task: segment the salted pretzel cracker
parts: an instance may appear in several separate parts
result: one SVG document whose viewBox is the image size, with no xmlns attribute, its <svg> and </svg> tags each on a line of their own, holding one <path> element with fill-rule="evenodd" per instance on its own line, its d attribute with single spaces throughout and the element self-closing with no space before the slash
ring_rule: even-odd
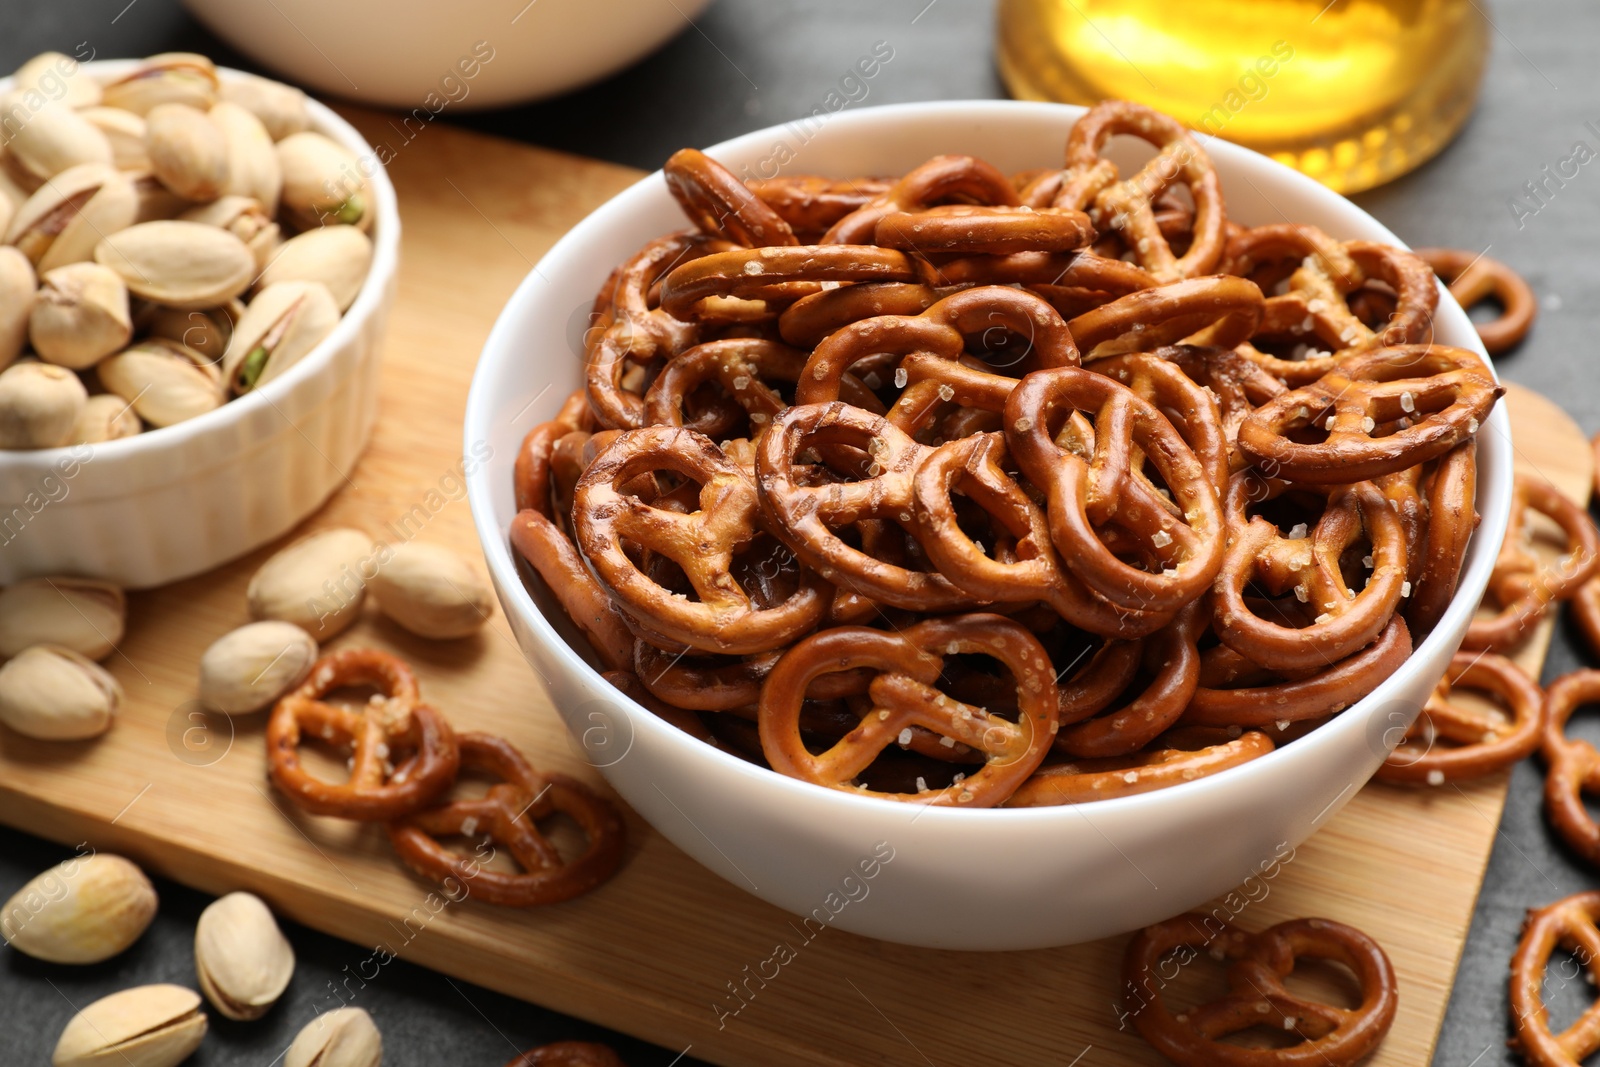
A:
<svg viewBox="0 0 1600 1067">
<path fill-rule="evenodd" d="M 757 491 L 748 474 L 705 437 L 680 427 L 653 426 L 624 432 L 600 455 L 580 479 L 575 495 L 573 521 L 577 546 L 599 582 L 618 600 L 624 611 L 654 632 L 694 648 L 733 654 L 761 652 L 787 644 L 819 623 L 826 605 L 824 582 L 807 572 L 791 597 L 770 607 L 757 604 L 733 575 L 734 555 L 749 545 L 758 531 Z M 689 513 L 668 510 L 622 491 L 638 474 L 668 471 L 699 485 L 697 508 Z M 678 565 L 698 599 L 667 590 L 629 556 L 625 542 L 641 546 Z"/>
<path fill-rule="evenodd" d="M 1379 780 L 1436 785 L 1480 777 L 1504 769 L 1532 754 L 1539 746 L 1542 731 L 1544 695 L 1536 683 L 1512 661 L 1496 654 L 1460 651 L 1454 655 L 1443 676 L 1400 745 L 1377 770 Z M 1488 694 L 1506 709 L 1508 717 L 1502 719 L 1449 701 L 1454 689 L 1468 689 Z"/>
<path fill-rule="evenodd" d="M 1430 266 L 1465 311 L 1490 300 L 1500 305 L 1500 314 L 1494 320 L 1473 324 L 1485 348 L 1492 355 L 1499 355 L 1519 344 L 1525 337 L 1532 325 L 1537 312 L 1537 300 L 1531 288 L 1519 274 L 1500 261 L 1462 250 L 1439 248 L 1414 249 L 1416 255 Z"/>
<path fill-rule="evenodd" d="M 386 821 L 408 815 L 432 802 L 454 782 L 460 758 L 456 736 L 443 716 L 420 700 L 416 679 L 401 659 L 376 649 L 347 649 L 321 656 L 301 685 L 277 701 L 269 718 L 265 736 L 271 780 L 302 811 L 366 822 Z M 313 776 L 301 762 L 299 747 L 307 737 L 322 741 L 349 755 L 348 781 L 336 784 Z M 377 693 L 359 710 L 325 702 L 323 698 L 337 689 L 371 686 Z"/>
<path fill-rule="evenodd" d="M 1088 211 L 1102 231 L 1117 231 L 1139 265 L 1164 282 L 1211 274 L 1220 263 L 1225 247 L 1225 212 L 1219 180 L 1210 159 L 1191 134 L 1173 118 L 1145 106 L 1124 101 L 1106 101 L 1094 106 L 1074 124 L 1067 140 L 1064 179 L 1052 205 Z M 1168 190 L 1180 184 L 1186 187 L 1195 206 L 1189 250 L 1176 257 L 1156 221 L 1154 206 Z M 1119 134 L 1139 137 L 1157 148 L 1157 154 L 1129 178 L 1119 180 L 1117 168 L 1100 155 L 1108 140 Z"/>
<path fill-rule="evenodd" d="M 626 836 L 624 822 L 614 806 L 580 782 L 565 775 L 537 771 L 517 749 L 504 739 L 483 733 L 463 733 L 459 737 L 461 771 L 488 774 L 496 780 L 482 796 L 444 801 L 389 823 L 390 841 L 404 863 L 419 874 L 436 882 L 460 881 L 474 898 L 496 905 L 526 907 L 557 903 L 585 894 L 610 878 L 620 864 Z M 441 837 L 475 838 L 482 835 L 511 855 L 523 870 L 509 873 L 483 864 L 478 857 L 453 851 L 438 842 Z M 538 829 L 537 822 L 557 814 L 565 815 L 579 826 L 588 844 L 580 855 L 568 861 Z"/>
<path fill-rule="evenodd" d="M 1156 348 L 1149 355 L 1174 363 L 1195 384 L 1208 392 L 1216 404 L 1222 430 L 1227 446 L 1230 473 L 1235 473 L 1251 464 L 1237 446 L 1238 429 L 1246 417 L 1258 407 L 1289 389 L 1281 380 L 1235 350 L 1211 346 L 1178 345 Z M 1116 364 L 1108 362 L 1103 370 L 1115 368 Z"/>
<path fill-rule="evenodd" d="M 1276 397 L 1247 417 L 1239 428 L 1238 441 L 1241 450 L 1269 476 L 1309 483 L 1344 484 L 1402 470 L 1438 457 L 1476 433 L 1503 391 L 1476 353 L 1443 345 L 1403 345 L 1377 349 L 1345 359 L 1316 381 Z M 1301 435 L 1325 431 L 1323 440 L 1303 441 Z M 1403 427 L 1379 436 L 1378 427 L 1397 423 Z"/>
<path fill-rule="evenodd" d="M 563 1041 L 546 1045 L 521 1053 L 508 1062 L 504 1067 L 625 1067 L 624 1061 L 608 1046 L 596 1043 L 577 1041 Z"/>
<path fill-rule="evenodd" d="M 1193 912 L 1146 928 L 1130 939 L 1123 960 L 1124 1011 L 1142 1037 L 1161 1055 L 1180 1067 L 1351 1067 L 1376 1049 L 1393 1024 L 1398 1002 L 1397 982 L 1393 967 L 1380 946 L 1360 930 L 1331 920 L 1310 918 L 1287 921 L 1252 934 Z M 1175 1013 L 1165 1002 L 1157 969 L 1164 958 L 1179 951 L 1226 960 L 1228 992 L 1221 998 Z M 1320 959 L 1342 964 L 1353 973 L 1362 991 L 1359 1007 L 1348 1009 L 1306 999 L 1284 984 L 1299 959 Z M 1224 1042 L 1224 1038 L 1258 1027 L 1298 1037 L 1301 1041 L 1279 1047 L 1251 1048 Z"/>
<path fill-rule="evenodd" d="M 928 285 L 905 282 L 865 282 L 821 291 L 801 298 L 783 310 L 779 318 L 779 332 L 786 343 L 809 350 L 839 329 L 858 321 L 883 315 L 919 315 L 945 294 Z"/>
<path fill-rule="evenodd" d="M 804 245 L 718 251 L 681 264 L 665 277 L 660 288 L 660 305 L 666 313 L 688 321 L 705 317 L 705 304 L 711 297 L 769 301 L 781 306 L 825 290 L 829 283 L 894 282 L 924 282 L 924 270 L 902 251 L 869 245 Z"/>
<path fill-rule="evenodd" d="M 748 247 L 793 245 L 798 243 L 789 224 L 727 168 L 697 149 L 685 148 L 674 153 L 663 166 L 663 174 L 669 190 L 692 222 L 704 233 Z"/>
<path fill-rule="evenodd" d="M 1047 764 L 1037 771 L 1006 801 L 1006 807 L 1031 807 L 1082 803 L 1164 789 L 1212 775 L 1265 755 L 1276 747 L 1266 733 L 1252 729 L 1235 736 L 1220 728 L 1185 728 L 1165 733 L 1145 749 L 1127 756 Z"/>
<path fill-rule="evenodd" d="M 526 508 L 513 519 L 509 533 L 513 548 L 540 576 L 575 625 L 584 633 L 601 662 L 609 669 L 620 670 L 630 666 L 634 638 L 609 595 L 596 582 L 585 566 L 576 548 L 561 529 L 541 512 Z"/>
<path fill-rule="evenodd" d="M 1544 1002 L 1543 991 L 1552 954 L 1559 947 L 1572 954 L 1586 972 L 1590 984 L 1600 979 L 1600 890 L 1571 895 L 1539 909 L 1530 909 L 1524 920 L 1521 939 L 1510 965 L 1509 1004 L 1515 1036 L 1510 1044 L 1535 1067 L 1581 1067 L 1600 1047 L 1600 1002 L 1591 1004 L 1574 1022 L 1559 1034 L 1552 1032 L 1548 1010 Z"/>
<path fill-rule="evenodd" d="M 592 428 L 593 420 L 584 391 L 580 389 L 569 396 L 552 420 L 536 425 L 523 439 L 514 462 L 513 480 L 517 510 L 534 509 L 551 518 L 550 466 L 552 450 L 557 439 L 572 432 Z"/>
<path fill-rule="evenodd" d="M 1087 246 L 1095 238 L 1095 229 L 1084 212 L 1069 209 L 961 204 L 946 204 L 915 211 L 893 211 L 877 220 L 873 243 L 925 256 L 946 255 L 1003 255 L 1021 252 L 1070 252 Z"/>
<path fill-rule="evenodd" d="M 880 221 L 892 214 L 923 211 L 941 204 L 961 203 L 988 206 L 1015 206 L 1019 204 L 1016 192 L 1007 177 L 990 164 L 971 156 L 939 155 L 909 171 L 887 190 L 833 225 L 818 243 L 851 245 L 872 244 Z"/>
<path fill-rule="evenodd" d="M 1058 367 L 1025 375 L 1007 399 L 1004 422 L 1012 456 L 1031 481 L 1047 493 L 1051 537 L 1066 566 L 1104 599 L 1130 609 L 1155 612 L 1174 611 L 1200 596 L 1218 574 L 1223 554 L 1221 510 L 1207 470 L 1157 407 L 1109 377 L 1075 367 Z M 1149 571 L 1127 563 L 1107 546 L 1099 528 L 1112 523 L 1129 534 L 1156 565 Z M 1093 440 L 1082 454 L 1062 447 L 1055 439 L 1074 412 L 1085 412 L 1094 418 Z M 1162 496 L 1146 477 L 1137 456 L 1158 471 L 1171 497 Z"/>
<path fill-rule="evenodd" d="M 1245 279 L 1221 275 L 1208 277 L 1184 279 L 1127 294 L 1074 317 L 1067 325 L 1086 362 L 1128 352 L 1145 352 L 1162 346 L 1184 343 L 1232 348 L 1251 337 L 1260 322 L 1264 306 L 1262 293 L 1255 284 Z"/>
<path fill-rule="evenodd" d="M 787 650 L 762 687 L 760 733 L 763 751 L 774 770 L 818 785 L 892 799 L 941 806 L 988 807 L 1004 802 L 1040 763 L 1050 747 L 1059 707 L 1053 669 L 1043 648 L 1029 631 L 1009 619 L 987 613 L 932 618 L 898 633 L 846 626 L 814 634 Z M 985 761 L 979 770 L 946 788 L 913 793 L 883 793 L 851 785 L 885 749 L 917 725 L 981 753 Z M 879 672 L 868 688 L 872 707 L 853 730 L 820 755 L 809 752 L 799 733 L 799 714 L 808 687 L 821 675 L 866 667 Z M 951 698 L 937 688 L 945 657 L 962 653 L 987 655 L 1003 664 L 1013 675 L 1019 711 L 1015 722 Z"/>
<path fill-rule="evenodd" d="M 747 186 L 782 218 L 797 235 L 820 237 L 826 230 L 848 214 L 888 191 L 895 183 L 895 179 L 870 177 L 834 179 L 816 175 L 798 174 L 747 181 Z"/>
<path fill-rule="evenodd" d="M 1461 443 L 1436 462 L 1425 483 L 1427 519 L 1426 530 L 1411 566 L 1412 588 L 1404 610 L 1409 626 L 1420 636 L 1432 630 L 1454 598 L 1468 545 L 1478 522 L 1476 507 L 1476 469 L 1477 441 L 1470 440 Z"/>
<path fill-rule="evenodd" d="M 1097 362 L 1094 370 L 1128 386 L 1137 395 L 1159 408 L 1178 431 L 1205 468 L 1219 498 L 1225 493 L 1230 475 L 1230 447 L 1217 395 L 1190 377 L 1179 363 L 1162 357 L 1163 349 L 1154 354 L 1141 353 L 1111 357 Z"/>
<path fill-rule="evenodd" d="M 1566 723 L 1579 707 L 1600 701 L 1600 670 L 1580 669 L 1559 678 L 1546 688 L 1540 750 L 1547 769 L 1544 792 L 1545 813 L 1551 824 L 1570 847 L 1591 864 L 1600 865 L 1600 828 L 1584 803 L 1584 794 L 1600 794 L 1600 752 L 1586 740 L 1567 737 Z"/>
<path fill-rule="evenodd" d="M 1511 517 L 1488 584 L 1486 600 L 1498 609 L 1494 617 L 1472 621 L 1461 647 L 1502 651 L 1517 644 L 1548 611 L 1553 603 L 1571 598 L 1600 569 L 1600 536 L 1587 512 L 1548 481 L 1519 473 L 1514 480 Z M 1557 523 L 1566 539 L 1566 553 L 1550 565 L 1532 551 L 1528 517 L 1531 510 Z"/>
</svg>

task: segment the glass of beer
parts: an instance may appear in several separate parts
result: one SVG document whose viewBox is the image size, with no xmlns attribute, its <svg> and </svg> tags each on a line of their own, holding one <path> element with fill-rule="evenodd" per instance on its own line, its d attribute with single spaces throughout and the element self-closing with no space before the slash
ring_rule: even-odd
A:
<svg viewBox="0 0 1600 1067">
<path fill-rule="evenodd" d="M 997 62 L 1009 89 L 1016 98 L 1090 104 L 1105 99 L 1131 99 L 1169 113 L 1200 133 L 1238 142 L 1286 163 L 1344 193 L 1367 189 L 1405 173 L 1437 153 L 1459 129 L 1471 111 L 1486 62 L 1488 18 L 1472 0 L 1098 0 L 1000 0 Z"/>
</svg>

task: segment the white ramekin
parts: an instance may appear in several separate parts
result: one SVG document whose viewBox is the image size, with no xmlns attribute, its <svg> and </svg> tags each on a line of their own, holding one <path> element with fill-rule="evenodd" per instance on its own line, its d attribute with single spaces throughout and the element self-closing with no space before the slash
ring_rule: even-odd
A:
<svg viewBox="0 0 1600 1067">
<path fill-rule="evenodd" d="M 473 514 L 496 587 L 518 641 L 570 729 L 621 796 L 668 839 L 733 884 L 799 916 L 825 908 L 832 925 L 877 938 L 933 947 L 994 950 L 1045 947 L 1111 936 L 1184 911 L 1233 887 L 1313 833 L 1368 780 L 1441 676 L 1483 592 L 1509 512 L 1512 454 L 1506 411 L 1498 405 L 1481 433 L 1478 506 L 1482 516 L 1453 605 L 1404 665 L 1363 700 L 1305 738 L 1225 773 L 1161 791 L 1069 807 L 989 810 L 928 809 L 823 789 L 764 770 L 700 743 L 619 695 L 562 636 L 573 632 L 544 590 L 526 579 L 509 550 L 507 532 L 514 513 L 511 469 L 520 437 L 533 423 L 549 417 L 582 376 L 568 338 L 574 309 L 586 308 L 611 267 L 652 237 L 685 225 L 658 172 L 604 204 L 553 247 L 512 297 L 485 345 L 468 401 L 465 440 L 491 443 L 495 457 L 468 478 Z M 786 157 L 785 171 L 845 175 L 900 173 L 938 153 L 975 153 L 1009 172 L 1056 162 L 1078 107 L 1020 102 L 956 102 L 882 107 L 838 114 L 819 129 L 770 128 L 707 149 L 735 170 Z M 1337 237 L 1400 242 L 1392 233 L 1347 200 L 1299 173 L 1235 145 L 1209 141 L 1233 217 L 1248 225 L 1291 220 L 1314 224 Z M 1445 293 L 1435 322 L 1438 341 L 1483 352 L 1467 317 Z M 860 893 L 859 865 L 887 853 L 868 894 L 843 905 L 844 893 Z"/>
<path fill-rule="evenodd" d="M 281 377 L 198 418 L 126 439 L 87 446 L 24 452 L 0 451 L 0 584 L 39 574 L 79 574 L 105 578 L 133 588 L 155 586 L 203 572 L 248 552 L 290 530 L 347 481 L 376 421 L 383 335 L 394 296 L 398 264 L 399 216 L 393 187 L 372 149 L 356 130 L 327 107 L 309 101 L 314 128 L 342 144 L 361 160 L 376 203 L 371 270 L 357 297 L 332 334 Z M 76 76 L 113 74 L 131 65 L 131 60 L 84 64 Z M 240 76 L 223 68 L 223 79 Z"/>
</svg>

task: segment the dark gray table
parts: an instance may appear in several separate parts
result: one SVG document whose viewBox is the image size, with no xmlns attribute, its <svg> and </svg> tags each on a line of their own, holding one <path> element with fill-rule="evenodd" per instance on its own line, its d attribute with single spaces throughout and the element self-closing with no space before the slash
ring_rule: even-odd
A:
<svg viewBox="0 0 1600 1067">
<path fill-rule="evenodd" d="M 1522 271 L 1544 302 L 1540 322 L 1530 342 L 1498 363 L 1506 376 L 1558 399 L 1589 432 L 1600 427 L 1600 399 L 1590 349 L 1600 325 L 1594 299 L 1599 282 L 1600 170 L 1588 165 L 1520 227 L 1508 201 L 1580 140 L 1600 149 L 1585 121 L 1600 118 L 1591 47 L 1600 37 L 1600 8 L 1586 0 L 1519 0 L 1494 6 L 1494 53 L 1478 110 L 1461 136 L 1436 160 L 1404 179 L 1356 199 L 1409 242 L 1485 250 Z M 1004 95 L 992 62 L 992 4 L 966 0 L 811 1 L 722 0 L 660 52 L 602 84 L 542 105 L 446 118 L 488 132 L 651 169 L 678 146 L 706 144 L 803 114 L 874 41 L 890 41 L 895 57 L 871 83 L 866 104 Z M 1476 1067 L 1515 1062 L 1506 1050 L 1505 972 L 1524 909 L 1594 885 L 1596 877 L 1553 844 L 1539 813 L 1539 770 L 1524 764 L 1517 772 L 1435 1061 L 1441 1067 Z M 634 1065 L 673 1063 L 682 1050 L 657 1049 L 398 961 L 359 995 L 384 1030 L 389 1067 L 498 1065 L 519 1048 L 568 1037 L 609 1039 Z M 72 1007 L 133 983 L 192 980 L 191 929 L 205 897 L 162 883 L 163 910 L 152 930 L 130 953 L 88 970 L 48 966 L 0 949 L 0 1064 L 43 1064 Z M 195 25 L 172 0 L 140 0 L 130 7 L 77 0 L 0 0 L 0 69 L 12 69 L 35 52 L 90 41 L 102 59 L 179 49 L 201 50 L 232 66 L 251 66 Z M 199 1067 L 268 1066 L 363 950 L 304 928 L 288 929 L 301 961 L 289 995 L 265 1020 L 252 1024 L 219 1023 L 194 1062 Z M 0 830 L 0 899 L 68 851 L 12 831 Z M 1573 635 L 1562 632 L 1551 654 L 1545 681 L 1585 662 Z"/>
</svg>

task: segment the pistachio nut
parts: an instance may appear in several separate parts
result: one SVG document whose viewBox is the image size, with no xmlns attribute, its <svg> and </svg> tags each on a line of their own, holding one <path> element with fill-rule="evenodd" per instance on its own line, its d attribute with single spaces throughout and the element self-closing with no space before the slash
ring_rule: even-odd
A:
<svg viewBox="0 0 1600 1067">
<path fill-rule="evenodd" d="M 364 230 L 370 229 L 373 209 L 371 193 L 356 156 L 324 134 L 307 131 L 294 134 L 277 143 L 276 147 L 283 173 L 282 214 L 298 231 L 330 224 L 350 224 Z"/>
<path fill-rule="evenodd" d="M 382 1057 L 382 1042 L 381 1035 L 371 1017 L 364 1009 L 353 1007 L 342 1007 L 318 1015 L 299 1032 L 284 1057 L 283 1067 L 379 1067 Z"/>
<path fill-rule="evenodd" d="M 165 103 L 153 107 L 145 117 L 146 131 L 145 149 L 150 159 L 152 172 L 173 192 L 190 201 L 207 202 L 221 196 L 227 186 L 229 174 L 229 146 L 222 131 L 206 112 L 182 103 Z"/>
<path fill-rule="evenodd" d="M 136 197 L 136 212 L 133 224 L 172 219 L 194 206 L 192 202 L 174 193 L 147 169 L 128 172 Z"/>
<path fill-rule="evenodd" d="M 58 964 L 94 964 L 124 952 L 145 932 L 156 914 L 158 901 L 154 887 L 137 865 L 120 856 L 98 853 L 66 860 L 28 882 L 0 910 L 0 934 L 13 948 L 33 958 Z"/>
<path fill-rule="evenodd" d="M 6 370 L 22 353 L 27 341 L 28 326 L 37 289 L 37 281 L 33 267 L 25 255 L 15 247 L 0 247 L 0 371 Z"/>
<path fill-rule="evenodd" d="M 270 216 L 276 214 L 282 183 L 282 171 L 272 139 L 259 119 L 249 109 L 224 101 L 213 106 L 208 117 L 221 132 L 227 145 L 228 176 L 224 192 L 255 198 Z"/>
<path fill-rule="evenodd" d="M 36 362 L 18 362 L 0 373 L 0 449 L 33 449 L 59 447 L 67 442 L 78 417 L 87 399 L 87 391 L 75 373 L 62 367 Z"/>
<path fill-rule="evenodd" d="M 118 108 L 90 107 L 81 111 L 80 116 L 104 133 L 111 148 L 113 165 L 120 170 L 148 170 L 151 165 L 145 145 L 147 127 L 144 117 Z"/>
<path fill-rule="evenodd" d="M 48 271 L 42 276 L 30 317 L 29 334 L 34 351 L 46 362 L 72 369 L 85 369 L 128 344 L 132 334 L 128 292 L 119 274 L 93 262 L 77 262 Z"/>
<path fill-rule="evenodd" d="M 69 169 L 44 182 L 14 214 L 4 242 L 18 247 L 40 271 L 92 258 L 96 244 L 106 235 L 114 234 L 133 224 L 137 213 L 137 199 L 132 181 L 124 174 L 105 164 L 87 164 Z"/>
<path fill-rule="evenodd" d="M 321 643 L 343 631 L 359 617 L 365 595 L 365 585 L 379 555 L 367 534 L 351 528 L 332 528 L 315 533 L 280 550 L 255 573 L 246 589 L 249 612 L 256 620 L 275 620 L 294 623 Z"/>
<path fill-rule="evenodd" d="M 9 229 L 11 221 L 21 201 L 14 201 L 7 195 L 0 193 L 0 235 Z M 0 168 L 0 173 L 3 173 L 3 168 Z"/>
<path fill-rule="evenodd" d="M 72 445 L 93 444 L 135 436 L 142 431 L 142 423 L 126 400 L 113 394 L 98 394 L 89 397 L 79 415 L 68 443 Z"/>
<path fill-rule="evenodd" d="M 189 221 L 161 220 L 138 224 L 109 235 L 94 248 L 94 259 L 121 274 L 131 293 L 163 305 L 184 309 L 202 309 L 217 306 L 245 291 L 256 271 L 254 257 L 238 236 L 217 227 Z"/>
<path fill-rule="evenodd" d="M 284 281 L 318 281 L 327 286 L 341 312 L 348 309 L 358 294 L 370 268 L 373 252 L 372 240 L 357 228 L 348 226 L 328 226 L 306 231 L 291 238 L 275 251 L 262 271 L 259 283 L 263 287 Z"/>
<path fill-rule="evenodd" d="M 269 286 L 256 295 L 235 327 L 223 360 L 223 375 L 233 393 L 241 395 L 279 376 L 309 353 L 334 330 L 340 319 L 338 307 L 325 285 L 313 281 L 291 281 Z"/>
<path fill-rule="evenodd" d="M 70 649 L 97 661 L 109 655 L 124 636 L 126 619 L 126 595 L 117 585 L 97 579 L 61 576 L 25 579 L 0 590 L 0 658 L 8 658 L 35 644 L 50 644 Z"/>
<path fill-rule="evenodd" d="M 199 994 L 177 985 L 161 984 L 127 989 L 94 1002 L 75 1015 L 63 1030 L 52 1057 L 52 1067 L 175 1067 L 195 1051 L 208 1030 Z"/>
<path fill-rule="evenodd" d="M 81 64 L 75 59 L 58 52 L 46 52 L 35 56 L 19 67 L 13 76 L 13 88 L 20 93 L 37 93 L 40 101 L 58 101 L 74 109 L 90 108 L 99 104 L 102 96 L 100 84 L 92 75 L 81 69 Z"/>
<path fill-rule="evenodd" d="M 143 116 L 161 103 L 182 103 L 205 112 L 217 100 L 219 82 L 213 62 L 203 55 L 188 53 L 164 53 L 148 57 L 128 73 L 104 82 L 102 89 L 102 102 L 107 106 L 122 108 Z"/>
<path fill-rule="evenodd" d="M 227 714 L 239 714 L 253 712 L 269 705 L 305 679 L 318 655 L 318 644 L 301 628 L 291 623 L 269 620 L 247 624 L 228 633 L 209 646 L 201 657 L 199 669 L 199 698 L 206 707 Z"/>
<path fill-rule="evenodd" d="M 104 360 L 95 369 L 102 386 L 127 401 L 144 421 L 156 427 L 165 427 L 203 414 L 221 405 L 226 399 L 221 374 L 216 364 L 184 344 L 165 338 L 150 337 Z"/>
<path fill-rule="evenodd" d="M 462 556 L 442 546 L 412 541 L 398 544 L 368 583 L 381 611 L 400 626 L 420 636 L 435 639 L 459 638 L 475 632 L 487 621 L 493 611 L 494 595 L 484 578 Z"/>
<path fill-rule="evenodd" d="M 266 265 L 280 246 L 280 228 L 270 215 L 254 197 L 242 195 L 227 195 L 210 203 L 189 208 L 177 217 L 182 221 L 191 221 L 222 228 L 238 237 L 250 250 L 258 269 Z"/>
<path fill-rule="evenodd" d="M 196 926 L 194 956 L 201 991 L 220 1013 L 233 1020 L 251 1020 L 263 1016 L 282 994 L 291 979 L 295 961 L 293 951 L 264 902 L 253 894 L 236 891 L 218 899 L 204 909 Z"/>
<path fill-rule="evenodd" d="M 244 304 L 236 299 L 217 307 L 201 310 L 186 310 L 144 303 L 135 317 L 136 329 L 153 337 L 161 337 L 180 342 L 202 355 L 210 362 L 219 366 L 236 323 L 244 312 Z"/>
<path fill-rule="evenodd" d="M 44 181 L 72 167 L 88 163 L 97 163 L 110 166 L 114 158 L 109 141 L 100 129 L 69 107 L 60 103 L 49 103 L 7 131 L 5 163 L 14 179 L 24 188 L 35 188 Z M 10 113 L 16 98 L 13 93 L 0 103 L 0 109 Z"/>
<path fill-rule="evenodd" d="M 309 129 L 311 122 L 305 94 L 298 88 L 254 75 L 234 75 L 222 85 L 221 98 L 246 109 L 254 114 L 275 142 L 295 133 Z"/>
<path fill-rule="evenodd" d="M 122 688 L 102 666 L 72 650 L 50 645 L 33 645 L 0 666 L 0 722 L 25 736 L 43 740 L 83 740 L 105 733 L 122 701 Z"/>
</svg>

